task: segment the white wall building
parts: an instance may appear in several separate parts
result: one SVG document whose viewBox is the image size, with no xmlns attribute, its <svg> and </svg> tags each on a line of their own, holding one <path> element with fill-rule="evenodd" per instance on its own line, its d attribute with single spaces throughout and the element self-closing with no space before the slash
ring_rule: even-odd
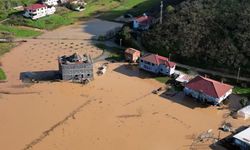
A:
<svg viewBox="0 0 250 150">
<path fill-rule="evenodd" d="M 175 71 L 176 64 L 175 63 L 168 60 L 168 58 L 159 55 L 153 54 L 148 54 L 141 57 L 139 63 L 139 67 L 144 70 L 158 74 L 160 73 L 166 75 L 172 75 Z"/>
<path fill-rule="evenodd" d="M 25 13 L 22 15 L 28 18 L 30 18 L 34 20 L 38 19 L 45 16 L 54 14 L 56 12 L 56 8 L 53 6 L 47 6 L 44 4 L 40 4 L 36 3 L 38 4 L 34 4 L 25 8 Z"/>
<path fill-rule="evenodd" d="M 58 5 L 58 0 L 42 0 L 43 3 L 49 6 L 54 6 Z"/>
<path fill-rule="evenodd" d="M 190 95 L 196 99 L 202 102 L 207 102 L 216 105 L 220 103 L 225 99 L 232 93 L 232 89 L 233 87 L 227 84 L 222 83 L 205 77 L 199 76 L 197 76 L 191 80 L 185 85 L 184 92 L 186 95 Z"/>
</svg>

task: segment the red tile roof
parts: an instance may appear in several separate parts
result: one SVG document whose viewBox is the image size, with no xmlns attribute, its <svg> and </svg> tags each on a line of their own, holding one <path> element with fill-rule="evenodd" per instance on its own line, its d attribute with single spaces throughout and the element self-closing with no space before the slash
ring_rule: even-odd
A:
<svg viewBox="0 0 250 150">
<path fill-rule="evenodd" d="M 38 4 L 34 4 L 29 6 L 24 9 L 28 10 L 32 10 L 32 11 L 37 9 L 46 7 L 46 5 L 45 4 L 41 4 L 37 3 Z"/>
<path fill-rule="evenodd" d="M 219 98 L 224 95 L 231 89 L 233 88 L 233 86 L 216 81 L 211 79 L 200 76 L 196 76 L 195 78 L 190 81 L 186 84 L 186 87 L 195 91 L 201 92 L 206 94 L 207 95 L 217 98 Z"/>
<path fill-rule="evenodd" d="M 140 54 L 140 51 L 133 48 L 127 48 L 125 51 L 125 53 L 132 54 L 132 56 L 135 52 L 136 53 Z"/>
<path fill-rule="evenodd" d="M 141 57 L 141 60 L 143 60 L 157 65 L 164 64 L 171 68 L 175 66 L 176 64 L 174 62 L 170 62 L 168 59 L 168 58 L 155 54 L 146 54 L 148 55 L 143 55 L 145 56 Z"/>
</svg>

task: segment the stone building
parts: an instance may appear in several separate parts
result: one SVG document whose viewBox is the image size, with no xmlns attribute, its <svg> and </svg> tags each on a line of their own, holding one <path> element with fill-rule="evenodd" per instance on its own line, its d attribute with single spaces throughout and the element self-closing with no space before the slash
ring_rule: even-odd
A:
<svg viewBox="0 0 250 150">
<path fill-rule="evenodd" d="M 63 56 L 58 58 L 59 67 L 59 71 L 63 80 L 72 80 L 81 82 L 93 80 L 93 62 L 90 56 L 84 55 L 82 57 L 79 55 L 75 53 L 73 55 L 69 56 Z"/>
</svg>

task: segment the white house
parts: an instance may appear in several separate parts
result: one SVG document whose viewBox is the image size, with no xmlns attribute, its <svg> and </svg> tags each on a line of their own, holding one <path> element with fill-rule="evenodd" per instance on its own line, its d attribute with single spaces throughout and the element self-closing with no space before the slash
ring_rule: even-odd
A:
<svg viewBox="0 0 250 150">
<path fill-rule="evenodd" d="M 222 83 L 205 77 L 199 76 L 197 76 L 191 80 L 185 85 L 184 92 L 186 95 L 190 95 L 200 101 L 205 102 L 211 103 L 215 105 L 219 104 L 220 103 L 225 99 L 232 93 L 232 89 L 233 87 L 227 84 Z"/>
<path fill-rule="evenodd" d="M 139 63 L 139 67 L 144 70 L 158 74 L 160 73 L 166 75 L 172 75 L 175 71 L 176 64 L 175 63 L 168 60 L 168 58 L 161 56 L 160 56 L 156 54 L 148 54 L 141 57 Z"/>
<path fill-rule="evenodd" d="M 56 12 L 56 8 L 53 6 L 48 6 L 44 4 L 42 4 L 36 3 L 38 4 L 34 4 L 25 8 L 25 13 L 22 15 L 25 17 L 30 18 L 34 20 L 38 19 L 45 16 L 54 14 Z"/>
<path fill-rule="evenodd" d="M 42 4 L 43 3 L 49 6 L 57 6 L 58 4 L 58 0 L 42 0 Z"/>
<path fill-rule="evenodd" d="M 250 127 L 246 129 L 233 136 L 234 140 L 234 142 L 237 146 L 239 149 L 240 150 L 250 150 Z"/>
</svg>

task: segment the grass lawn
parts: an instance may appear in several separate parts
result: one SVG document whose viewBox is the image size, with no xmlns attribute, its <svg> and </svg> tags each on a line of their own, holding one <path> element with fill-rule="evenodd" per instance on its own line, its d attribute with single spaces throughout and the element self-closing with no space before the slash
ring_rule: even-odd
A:
<svg viewBox="0 0 250 150">
<path fill-rule="evenodd" d="M 6 76 L 3 70 L 2 69 L 1 67 L 0 70 L 0 80 L 6 80 Z"/>
<path fill-rule="evenodd" d="M 101 18 L 105 19 L 110 20 L 114 19 L 126 13 L 128 13 L 134 15 L 134 16 L 141 15 L 146 11 L 159 3 L 160 3 L 161 0 L 125 0 L 121 2 L 119 6 L 111 10 L 106 12 L 106 13 L 101 16 Z"/>
<path fill-rule="evenodd" d="M 32 37 L 37 36 L 41 34 L 41 32 L 32 30 L 30 29 L 23 29 L 13 26 L 4 25 L 0 24 L 0 33 L 1 31 L 3 32 L 7 32 L 11 33 L 16 37 Z"/>
<path fill-rule="evenodd" d="M 73 11 L 71 11 L 65 8 L 59 7 L 57 10 L 56 14 L 55 14 L 41 18 L 37 20 L 33 20 L 29 19 L 21 18 L 23 16 L 19 16 L 13 17 L 13 19 L 9 21 L 7 21 L 7 24 L 20 25 L 21 25 L 43 29 L 51 30 L 59 27 L 62 26 L 71 24 L 79 20 L 93 16 L 93 15 L 101 13 L 101 17 L 100 18 L 104 19 L 111 20 L 127 12 L 136 15 L 142 14 L 146 10 L 152 7 L 156 4 L 160 2 L 160 0 L 119 0 L 121 1 L 113 0 L 89 0 L 85 10 L 81 12 Z"/>
<path fill-rule="evenodd" d="M 65 25 L 69 25 L 73 23 L 74 23 L 74 19 L 71 18 L 66 15 L 55 14 L 53 15 L 44 17 L 37 20 L 34 20 L 28 19 L 24 25 L 31 27 L 35 27 L 35 28 L 51 30 L 59 27 Z"/>
<path fill-rule="evenodd" d="M 233 93 L 240 95 L 245 96 L 249 98 L 250 98 L 250 87 L 244 88 L 240 87 L 236 87 L 233 89 Z"/>
<path fill-rule="evenodd" d="M 166 76 L 162 76 L 160 77 L 155 77 L 155 81 L 156 80 L 162 83 L 165 83 L 171 79 L 171 78 Z"/>
<path fill-rule="evenodd" d="M 0 56 L 1 56 L 5 53 L 10 51 L 10 49 L 14 47 L 14 44 L 8 43 L 0 43 Z"/>
</svg>

